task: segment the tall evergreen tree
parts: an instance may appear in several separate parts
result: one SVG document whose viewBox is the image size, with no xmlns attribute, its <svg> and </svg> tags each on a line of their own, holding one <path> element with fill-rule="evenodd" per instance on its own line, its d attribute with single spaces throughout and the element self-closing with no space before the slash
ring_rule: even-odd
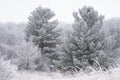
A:
<svg viewBox="0 0 120 80">
<path fill-rule="evenodd" d="M 100 58 L 98 56 L 102 55 L 103 51 L 102 51 L 104 47 L 104 32 L 101 30 L 102 26 L 103 19 L 104 17 L 100 15 L 100 17 L 97 12 L 98 11 L 96 11 L 91 7 L 86 7 L 86 6 L 81 9 L 79 9 L 79 16 L 77 12 L 75 12 L 74 11 L 73 16 L 75 20 L 72 26 L 73 27 L 73 31 L 69 36 L 67 42 L 66 40 L 66 44 L 63 48 L 64 53 L 64 57 L 63 57 L 64 59 L 63 64 L 64 62 L 64 67 L 70 67 L 71 70 L 71 66 L 73 68 L 75 68 L 79 69 L 80 68 L 82 67 L 83 69 L 86 66 L 91 65 L 92 67 L 96 60 Z M 69 63 L 71 64 L 68 64 Z"/>
<path fill-rule="evenodd" d="M 48 59 L 49 57 L 50 61 L 50 65 L 53 65 L 53 60 L 54 60 L 58 59 L 58 55 L 56 53 L 55 49 L 57 45 L 57 40 L 60 34 L 59 35 L 59 31 L 57 31 L 56 27 L 58 23 L 56 20 L 52 21 L 54 20 L 50 20 L 55 16 L 55 13 L 49 9 L 47 8 L 38 7 L 38 8 L 31 13 L 31 17 L 30 15 L 28 19 L 29 19 L 29 20 L 26 30 L 26 34 L 27 38 L 25 39 L 29 40 L 31 37 L 33 42 L 34 43 L 41 49 L 42 55 L 47 56 Z"/>
</svg>

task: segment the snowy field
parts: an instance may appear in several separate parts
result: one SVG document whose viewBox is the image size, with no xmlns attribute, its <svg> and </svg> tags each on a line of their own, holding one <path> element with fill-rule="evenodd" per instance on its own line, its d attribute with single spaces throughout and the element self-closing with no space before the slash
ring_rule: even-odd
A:
<svg viewBox="0 0 120 80">
<path fill-rule="evenodd" d="M 17 74 L 16 78 L 18 78 L 14 80 L 120 80 L 120 74 L 119 76 L 120 72 L 120 69 L 118 68 L 114 68 L 116 69 L 112 69 L 106 72 L 99 71 L 99 72 L 94 71 L 94 72 L 87 74 L 83 73 L 79 73 L 73 76 L 69 76 L 71 75 L 67 76 L 57 73 L 44 73 L 42 72 L 43 73 L 34 72 L 36 73 L 26 72 L 19 72 L 19 74 Z"/>
</svg>

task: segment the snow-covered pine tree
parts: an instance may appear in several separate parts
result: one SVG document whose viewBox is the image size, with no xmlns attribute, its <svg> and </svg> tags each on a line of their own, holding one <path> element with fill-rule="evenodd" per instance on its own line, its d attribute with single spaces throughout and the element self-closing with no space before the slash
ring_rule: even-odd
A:
<svg viewBox="0 0 120 80">
<path fill-rule="evenodd" d="M 28 42 L 24 41 L 19 45 L 18 45 L 15 47 L 17 56 L 16 63 L 17 64 L 19 69 L 26 70 L 36 70 L 34 69 L 38 67 L 37 66 L 35 62 L 36 62 L 36 59 L 42 57 L 39 50 L 38 51 L 38 47 L 36 46 L 30 41 Z"/>
<path fill-rule="evenodd" d="M 56 30 L 56 27 L 58 23 L 56 20 L 52 21 L 54 20 L 50 20 L 55 16 L 54 12 L 47 8 L 38 7 L 38 8 L 31 13 L 31 17 L 30 15 L 28 19 L 29 19 L 29 20 L 26 30 L 26 34 L 27 38 L 25 39 L 29 40 L 31 36 L 32 38 L 33 43 L 35 43 L 41 50 L 42 55 L 47 56 L 48 59 L 49 57 L 50 65 L 48 66 L 53 65 L 53 61 L 58 59 L 58 55 L 56 53 L 55 49 L 57 44 L 57 40 L 60 34 L 59 35 L 59 31 Z"/>
<path fill-rule="evenodd" d="M 98 57 L 102 52 L 104 45 L 103 47 L 104 43 L 104 32 L 100 29 L 102 28 L 103 16 L 99 15 L 101 16 L 98 15 L 97 11 L 96 11 L 91 7 L 86 7 L 86 6 L 81 9 L 79 9 L 79 16 L 77 12 L 74 12 L 73 14 L 73 18 L 74 16 L 75 20 L 72 26 L 73 26 L 73 31 L 69 36 L 67 41 L 66 42 L 66 46 L 63 47 L 63 49 L 64 53 L 65 53 L 63 58 L 64 60 L 64 67 L 71 67 L 68 69 L 70 69 L 77 68 L 75 69 L 84 68 L 86 66 L 90 65 L 93 66 L 94 62 L 95 64 L 96 59 L 100 58 Z M 68 65 L 66 65 L 67 62 Z M 68 64 L 69 63 L 71 64 Z"/>
</svg>

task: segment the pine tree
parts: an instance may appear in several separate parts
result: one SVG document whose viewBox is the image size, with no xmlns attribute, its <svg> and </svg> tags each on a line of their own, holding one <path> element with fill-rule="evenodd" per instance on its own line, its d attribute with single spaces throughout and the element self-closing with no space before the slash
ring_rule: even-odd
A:
<svg viewBox="0 0 120 80">
<path fill-rule="evenodd" d="M 63 48 L 64 54 L 64 60 L 65 58 L 64 62 L 67 61 L 66 63 L 70 62 L 68 63 L 71 63 L 65 66 L 66 67 L 72 66 L 70 67 L 74 68 L 78 68 L 76 69 L 83 68 L 89 65 L 92 66 L 99 57 L 98 57 L 101 53 L 102 55 L 102 51 L 104 47 L 104 33 L 105 32 L 101 31 L 103 19 L 103 16 L 99 16 L 97 12 L 98 11 L 96 11 L 91 7 L 86 7 L 86 6 L 81 9 L 79 9 L 79 14 L 80 14 L 79 16 L 77 12 L 74 12 L 73 15 L 74 19 L 75 17 L 75 21 L 72 26 L 73 27 L 73 31 L 70 35 L 69 33 L 68 40 L 67 39 L 66 44 Z M 66 56 L 68 57 L 65 57 Z"/>
<path fill-rule="evenodd" d="M 37 58 L 40 57 L 38 58 L 42 57 L 40 54 L 40 52 L 37 47 L 38 46 L 33 45 L 33 44 L 30 40 L 29 42 L 23 41 L 21 44 L 16 46 L 15 48 L 17 56 L 16 63 L 17 61 L 16 65 L 17 64 L 19 69 L 26 70 L 35 70 L 35 68 L 37 68 L 36 62 L 35 64 Z"/>
<path fill-rule="evenodd" d="M 57 31 L 56 27 L 58 23 L 55 19 L 55 21 L 50 20 L 55 16 L 54 12 L 47 8 L 38 7 L 38 8 L 31 13 L 31 17 L 30 15 L 28 19 L 29 19 L 29 20 L 26 30 L 26 34 L 27 38 L 25 39 L 29 40 L 31 36 L 32 38 L 33 43 L 37 45 L 41 50 L 42 55 L 43 55 L 50 59 L 49 62 L 50 60 L 50 65 L 53 65 L 53 61 L 58 59 L 58 55 L 56 53 L 55 49 L 57 45 L 57 40 L 60 34 L 59 35 L 59 31 Z"/>
</svg>

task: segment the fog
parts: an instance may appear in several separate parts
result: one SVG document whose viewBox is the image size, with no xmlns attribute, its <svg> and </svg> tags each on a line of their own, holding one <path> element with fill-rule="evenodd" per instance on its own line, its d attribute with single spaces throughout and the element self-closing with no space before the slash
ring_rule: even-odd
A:
<svg viewBox="0 0 120 80">
<path fill-rule="evenodd" d="M 27 22 L 28 20 L 27 18 L 33 10 L 39 6 L 46 7 L 48 7 L 52 9 L 56 14 L 55 18 L 59 20 L 60 21 L 68 23 L 74 22 L 72 21 L 74 20 L 72 16 L 73 11 L 78 11 L 78 8 L 80 8 L 84 6 L 85 5 L 94 7 L 99 13 L 100 14 L 106 15 L 105 16 L 105 18 L 108 19 L 114 17 L 120 17 L 120 9 L 119 11 L 120 5 L 119 6 L 120 0 L 0 0 L 0 22 Z"/>
</svg>

